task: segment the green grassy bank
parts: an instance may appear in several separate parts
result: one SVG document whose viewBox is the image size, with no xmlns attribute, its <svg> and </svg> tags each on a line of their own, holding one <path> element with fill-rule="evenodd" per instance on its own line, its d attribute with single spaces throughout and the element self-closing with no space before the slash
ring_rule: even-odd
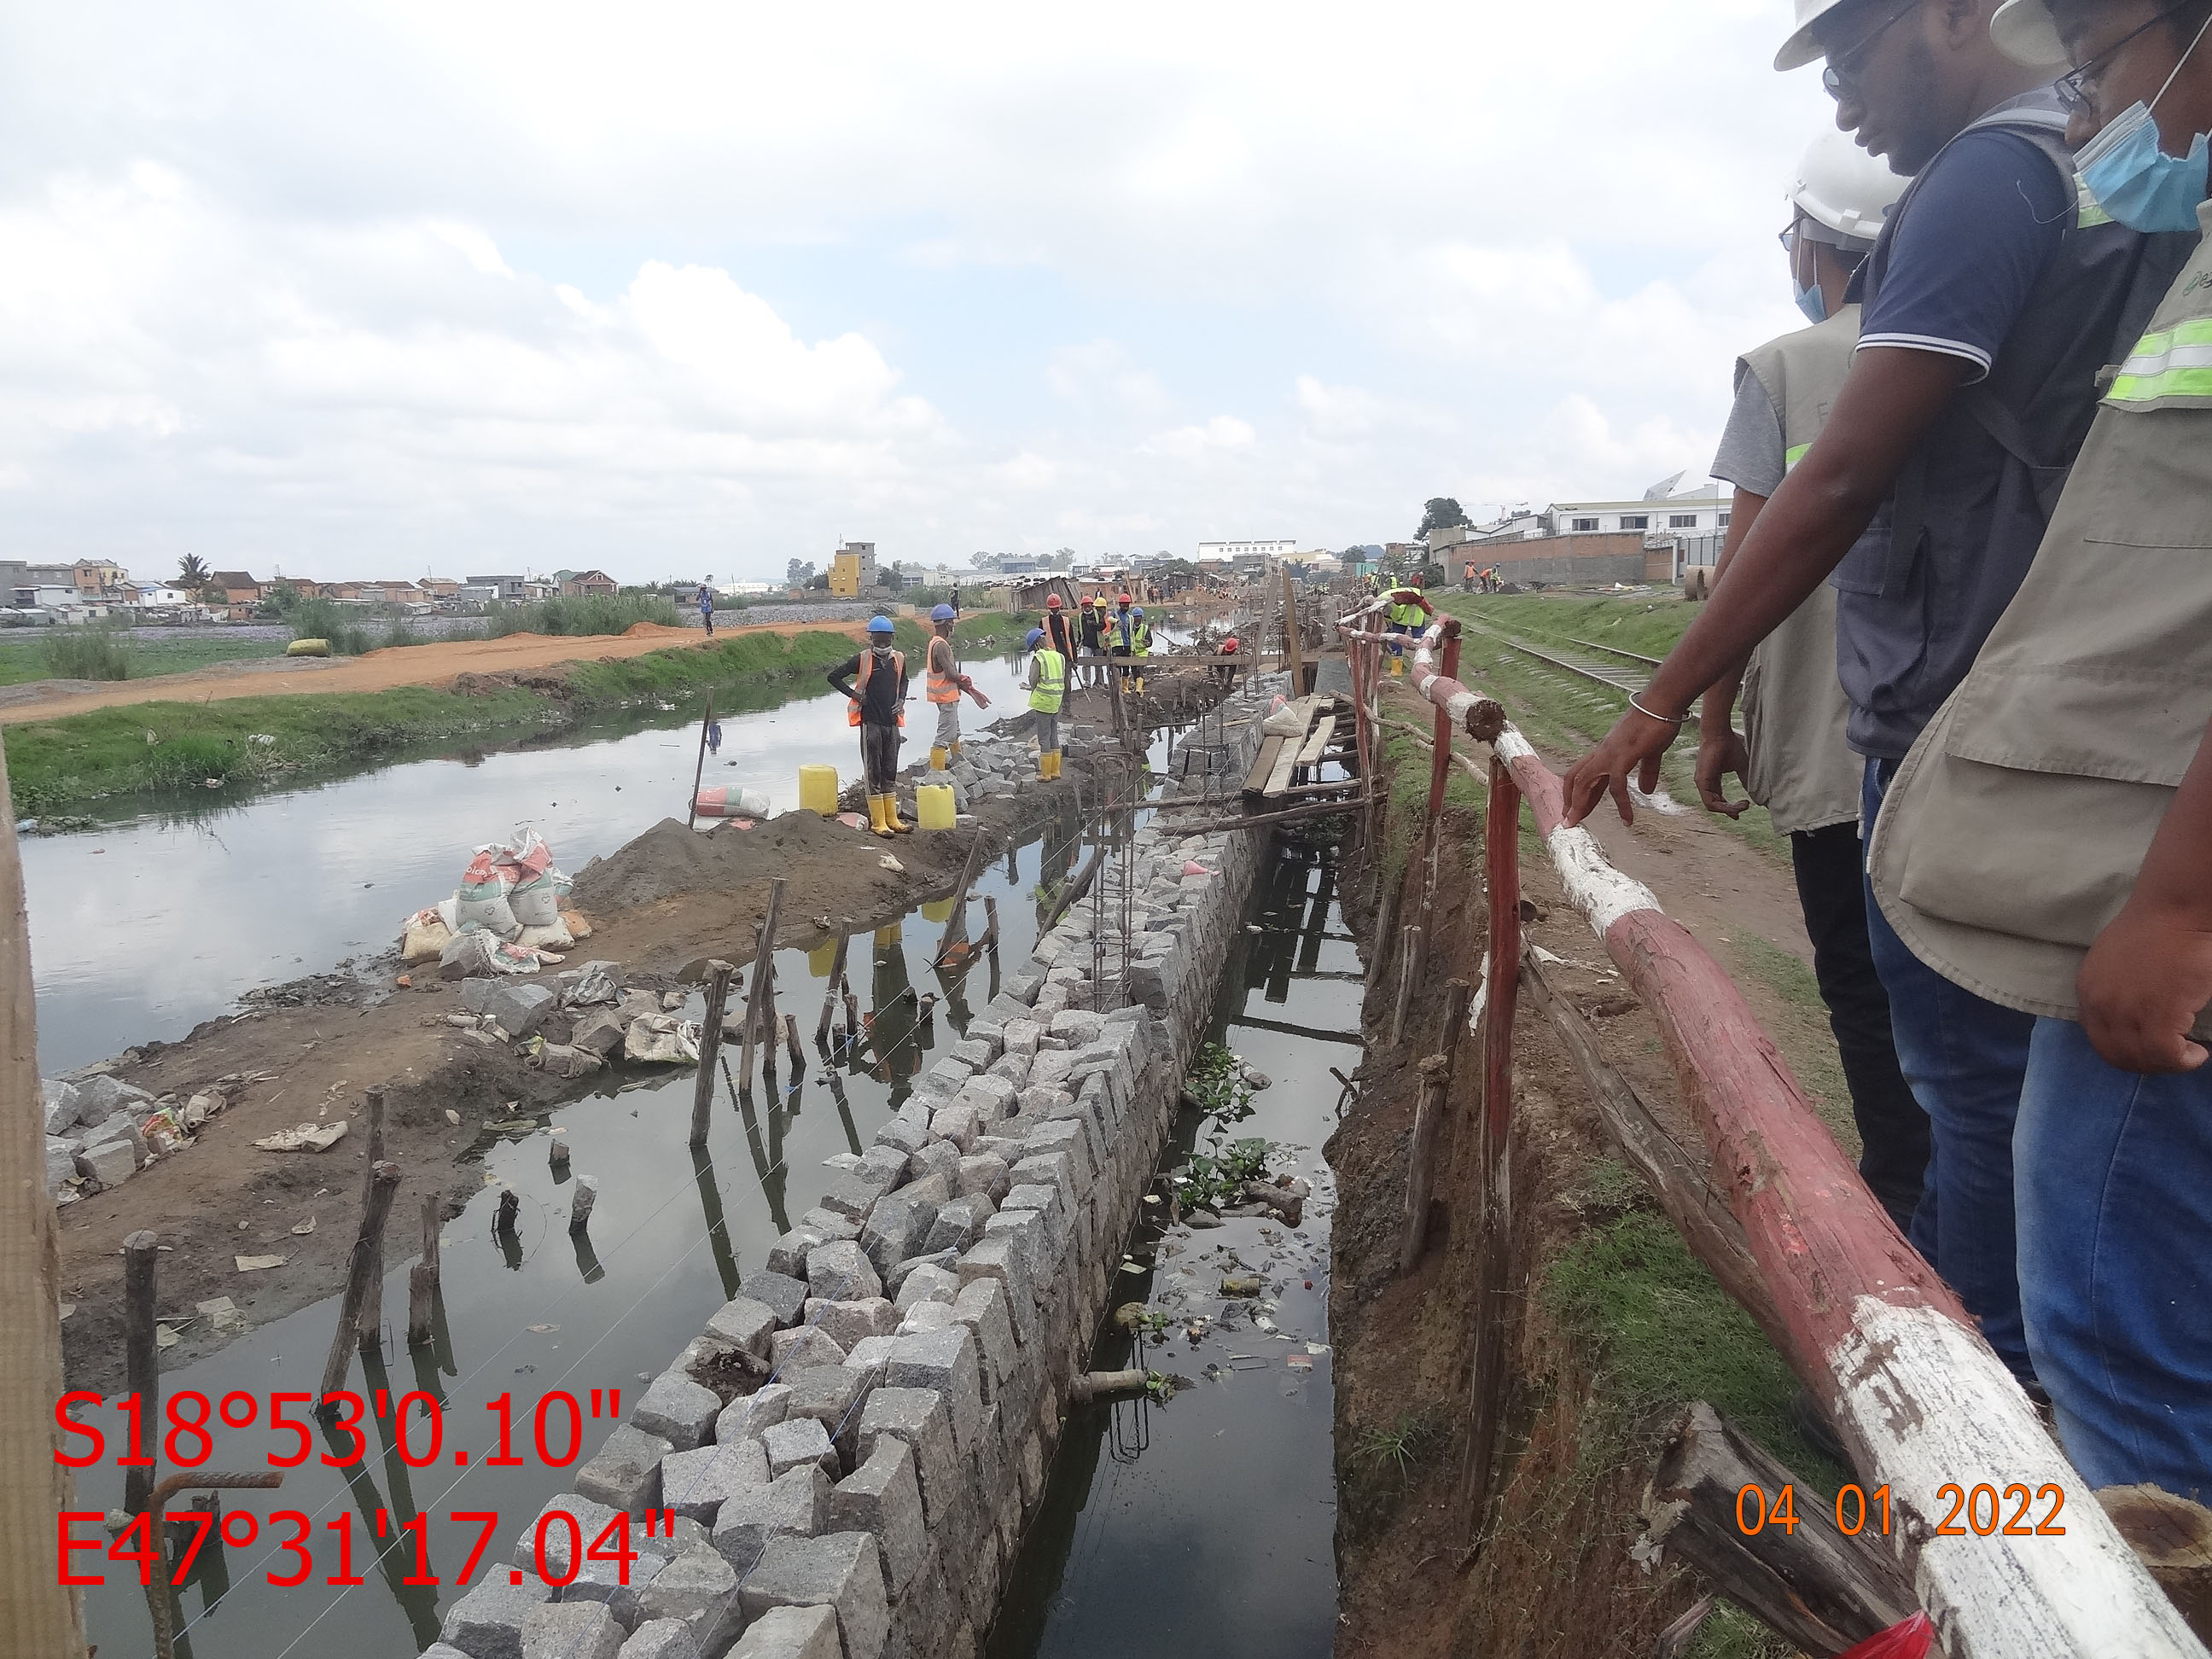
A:
<svg viewBox="0 0 2212 1659">
<path fill-rule="evenodd" d="M 441 743 L 494 744 L 574 725 L 591 714 L 732 685 L 766 692 L 787 681 L 795 691 L 860 647 L 849 635 L 825 629 L 791 636 L 755 632 L 617 660 L 580 660 L 522 684 L 501 684 L 497 677 L 461 691 L 415 686 L 374 693 L 319 693 L 206 701 L 137 703 L 5 728 L 4 739 L 15 816 L 52 816 L 130 796 L 205 787 L 210 778 L 225 786 L 339 771 L 379 763 L 408 750 Z M 1034 619 L 991 613 L 963 620 L 957 635 L 971 650 L 1017 649 Z M 917 680 L 923 629 L 902 619 L 896 641 L 914 659 Z"/>
</svg>

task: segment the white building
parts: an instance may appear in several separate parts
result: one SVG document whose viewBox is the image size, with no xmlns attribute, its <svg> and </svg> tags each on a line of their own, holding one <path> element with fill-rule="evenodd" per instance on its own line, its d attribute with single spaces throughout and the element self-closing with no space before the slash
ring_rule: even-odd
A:
<svg viewBox="0 0 2212 1659">
<path fill-rule="evenodd" d="M 1538 515 L 1541 534 L 1553 536 L 1595 533 L 1640 532 L 1689 536 L 1713 533 L 1729 526 L 1730 500 L 1717 495 L 1691 495 L 1652 500 L 1554 502 Z"/>
<path fill-rule="evenodd" d="M 1217 562 L 1255 558 L 1282 560 L 1292 557 L 1298 551 L 1296 539 L 1200 542 L 1197 546 L 1196 562 Z"/>
</svg>

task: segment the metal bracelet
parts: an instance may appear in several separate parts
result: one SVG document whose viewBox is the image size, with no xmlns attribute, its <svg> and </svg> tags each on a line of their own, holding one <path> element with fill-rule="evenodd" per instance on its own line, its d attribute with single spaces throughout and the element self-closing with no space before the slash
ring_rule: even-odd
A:
<svg viewBox="0 0 2212 1659">
<path fill-rule="evenodd" d="M 1631 693 L 1628 698 L 1629 706 L 1637 712 L 1651 719 L 1680 729 L 1686 721 L 1687 716 L 1670 717 L 1657 714 L 1643 704 L 1636 694 Z"/>
</svg>

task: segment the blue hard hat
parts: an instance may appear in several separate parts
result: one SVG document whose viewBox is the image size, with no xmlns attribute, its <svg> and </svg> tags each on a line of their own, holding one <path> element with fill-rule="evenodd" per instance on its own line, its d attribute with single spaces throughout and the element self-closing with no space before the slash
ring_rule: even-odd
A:
<svg viewBox="0 0 2212 1659">
<path fill-rule="evenodd" d="M 951 606 L 945 603 L 939 603 L 933 608 L 930 613 L 930 620 L 934 623 L 955 620 L 956 613 Z"/>
<path fill-rule="evenodd" d="M 1133 606 L 1132 614 L 1136 617 L 1142 617 L 1145 613 L 1142 605 Z"/>
<path fill-rule="evenodd" d="M 1025 641 L 1025 648 L 1033 650 L 1044 637 L 1044 630 L 1040 628 L 1032 628 L 1028 633 Z"/>
<path fill-rule="evenodd" d="M 878 615 L 872 617 L 867 624 L 867 632 L 872 635 L 890 635 L 895 632 L 895 624 L 887 616 Z"/>
</svg>

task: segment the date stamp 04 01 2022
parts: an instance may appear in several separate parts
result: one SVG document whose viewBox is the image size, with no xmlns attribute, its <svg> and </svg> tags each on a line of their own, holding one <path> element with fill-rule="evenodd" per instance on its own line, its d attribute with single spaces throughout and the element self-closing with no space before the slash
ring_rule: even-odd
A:
<svg viewBox="0 0 2212 1659">
<path fill-rule="evenodd" d="M 290 1408 L 314 1407 L 313 1421 L 328 1447 L 318 1462 L 340 1470 L 362 1464 L 369 1447 L 361 1425 L 371 1416 L 392 1419 L 392 1449 L 410 1468 L 422 1468 L 445 1457 L 444 1403 L 430 1393 L 376 1391 L 374 1401 L 349 1390 L 325 1395 L 278 1391 L 264 1401 L 247 1391 L 233 1391 L 212 1403 L 205 1394 L 186 1389 L 163 1401 L 167 1431 L 155 1425 L 164 1461 L 180 1470 L 203 1466 L 213 1453 L 212 1420 L 237 1430 L 259 1423 L 291 1443 L 267 1453 L 271 1468 L 300 1468 L 313 1455 L 314 1437 L 306 1415 L 290 1415 Z M 89 1587 L 106 1583 L 106 1575 L 79 1558 L 89 1552 L 136 1568 L 142 1588 L 165 1561 L 167 1540 L 155 1537 L 150 1511 L 133 1516 L 110 1541 L 100 1540 L 101 1511 L 63 1511 L 58 1521 L 57 1561 L 60 1583 Z M 635 1554 L 630 1516 L 620 1514 L 588 1540 L 575 1516 L 557 1509 L 540 1515 L 533 1538 L 534 1576 L 552 1587 L 569 1583 L 592 1562 L 612 1563 L 624 1584 Z M 117 1467 L 152 1468 L 157 1462 L 145 1449 L 149 1426 L 136 1393 L 107 1402 L 97 1393 L 80 1389 L 60 1396 L 53 1412 L 63 1437 L 56 1461 L 74 1469 L 93 1467 L 108 1457 L 109 1436 L 71 1412 L 110 1404 L 124 1417 Z M 586 1401 L 560 1389 L 541 1395 L 529 1418 L 529 1443 L 542 1465 L 565 1468 L 578 1461 L 586 1418 L 621 1419 L 621 1390 L 592 1389 Z M 267 1581 L 278 1587 L 297 1586 L 314 1577 L 313 1523 L 301 1510 L 278 1510 L 265 1518 L 272 1553 Z M 248 1510 L 216 1516 L 213 1510 L 191 1510 L 167 1519 L 198 1529 L 183 1540 L 171 1581 L 184 1584 L 212 1533 L 231 1547 L 246 1549 L 262 1537 L 264 1521 Z M 410 1585 L 439 1585 L 429 1560 L 428 1516 L 420 1512 L 398 1518 L 380 1508 L 361 1521 L 380 1539 L 412 1538 L 412 1571 L 402 1582 Z M 321 1582 L 338 1587 L 363 1583 L 355 1566 L 356 1516 L 349 1510 L 323 1523 L 337 1560 Z M 495 1449 L 481 1461 L 488 1467 L 520 1467 L 529 1461 L 514 1451 L 517 1426 L 512 1395 L 503 1393 L 483 1406 L 495 1420 Z M 501 1523 L 497 1511 L 454 1510 L 449 1517 L 454 1526 L 480 1528 L 454 1584 L 468 1583 Z M 643 1538 L 673 1537 L 676 1514 L 652 1511 L 635 1520 Z M 470 1455 L 457 1448 L 449 1462 L 465 1468 Z M 289 1555 L 293 1570 L 278 1571 L 275 1558 Z M 509 1581 L 520 1583 L 525 1573 L 510 1568 Z"/>
<path fill-rule="evenodd" d="M 2021 1482 L 1999 1486 L 1987 1482 L 1962 1486 L 1960 1483 L 1944 1483 L 1936 1491 L 1937 1508 L 1948 1504 L 1948 1512 L 1927 1531 L 1931 1536 L 1999 1535 L 2018 1537 L 2063 1535 L 2067 1528 L 2057 1520 L 2065 1504 L 2063 1488 L 2051 1482 L 2033 1489 Z M 1855 1483 L 1840 1487 L 1832 1504 L 1835 1528 L 1849 1537 L 1869 1528 L 1887 1537 L 1894 1524 L 1891 1487 L 1885 1483 L 1869 1493 Z M 1736 1493 L 1736 1526 L 1744 1536 L 1752 1536 L 1773 1525 L 1791 1534 L 1800 1522 L 1794 1485 L 1784 1485 L 1771 1502 L 1764 1488 L 1747 1483 Z M 2048 1504 L 2038 1516 L 2037 1504 Z"/>
</svg>

